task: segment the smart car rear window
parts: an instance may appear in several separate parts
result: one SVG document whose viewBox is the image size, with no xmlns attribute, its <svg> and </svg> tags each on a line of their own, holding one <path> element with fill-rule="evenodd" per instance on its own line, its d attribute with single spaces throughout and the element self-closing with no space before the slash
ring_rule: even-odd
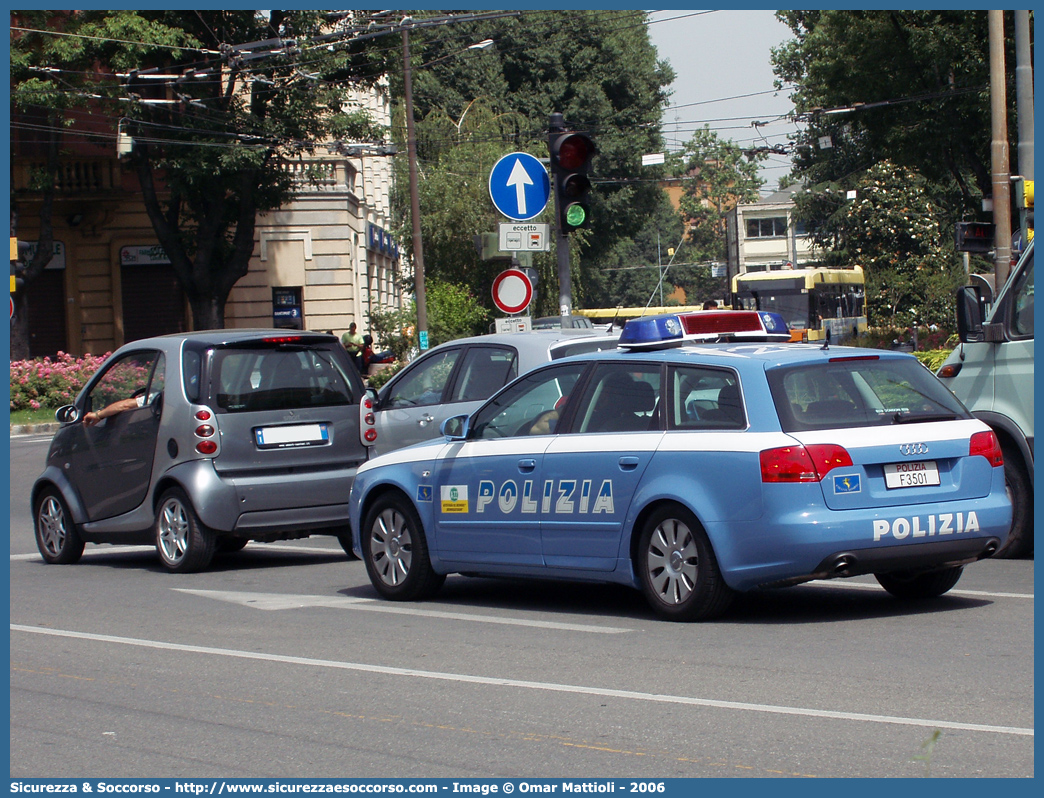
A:
<svg viewBox="0 0 1044 798">
<path fill-rule="evenodd" d="M 217 409 L 229 413 L 347 405 L 353 402 L 349 381 L 331 352 L 318 348 L 248 348 L 215 349 L 210 382 Z"/>
<path fill-rule="evenodd" d="M 846 427 L 859 427 L 968 418 L 970 414 L 939 380 L 914 358 L 885 358 L 870 355 L 862 357 L 841 357 L 818 363 L 772 369 L 766 374 L 783 431 L 789 432 Z"/>
</svg>

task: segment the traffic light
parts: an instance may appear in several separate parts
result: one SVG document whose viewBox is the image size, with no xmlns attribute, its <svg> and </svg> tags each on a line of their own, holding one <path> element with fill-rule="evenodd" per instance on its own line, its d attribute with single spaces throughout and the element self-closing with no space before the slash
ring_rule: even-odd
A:
<svg viewBox="0 0 1044 798">
<path fill-rule="evenodd" d="M 1024 246 L 1033 239 L 1034 187 L 1034 180 L 1021 179 L 1016 184 L 1016 204 L 1019 210 L 1021 227 L 1025 238 Z"/>
<path fill-rule="evenodd" d="M 549 138 L 550 162 L 560 229 L 564 234 L 588 225 L 590 214 L 586 198 L 592 186 L 588 175 L 592 158 L 597 152 L 594 142 L 587 134 L 569 130 L 551 131 Z"/>
<path fill-rule="evenodd" d="M 963 252 L 986 253 L 994 249 L 995 227 L 994 223 L 974 222 L 956 222 L 956 249 Z"/>
</svg>

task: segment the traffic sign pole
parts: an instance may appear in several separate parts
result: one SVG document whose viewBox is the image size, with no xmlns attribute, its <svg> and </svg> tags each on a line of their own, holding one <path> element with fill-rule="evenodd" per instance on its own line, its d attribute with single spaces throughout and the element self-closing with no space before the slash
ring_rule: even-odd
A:
<svg viewBox="0 0 1044 798">
<path fill-rule="evenodd" d="M 561 226 L 561 215 L 556 207 L 555 218 L 557 267 L 559 282 L 559 307 L 562 329 L 568 329 L 571 325 L 571 283 L 569 238 Z M 550 115 L 549 124 L 549 133 L 551 138 L 566 129 L 563 114 L 557 112 Z M 555 201 L 561 201 L 557 196 Z"/>
</svg>

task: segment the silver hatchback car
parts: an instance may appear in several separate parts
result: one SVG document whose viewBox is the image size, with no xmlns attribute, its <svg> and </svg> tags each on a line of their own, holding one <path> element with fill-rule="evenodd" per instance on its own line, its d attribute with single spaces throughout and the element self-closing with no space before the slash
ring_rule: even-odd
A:
<svg viewBox="0 0 1044 798">
<path fill-rule="evenodd" d="M 373 454 L 381 454 L 437 437 L 443 421 L 452 416 L 471 413 L 498 390 L 516 377 L 553 360 L 568 356 L 617 348 L 618 337 L 595 329 L 552 329 L 485 335 L 455 340 L 437 346 L 408 365 L 380 389 L 374 409 L 377 434 Z"/>
<path fill-rule="evenodd" d="M 283 330 L 219 330 L 142 339 L 119 348 L 95 374 L 74 401 L 55 413 L 62 426 L 52 440 L 44 471 L 34 484 L 31 499 L 37 545 L 48 563 L 76 563 L 87 542 L 117 544 L 154 543 L 164 566 L 175 573 L 206 569 L 216 551 L 237 551 L 250 540 L 270 541 L 300 538 L 315 534 L 335 535 L 349 554 L 348 495 L 358 466 L 369 458 L 368 437 L 374 436 L 372 405 L 360 377 L 335 336 Z"/>
</svg>

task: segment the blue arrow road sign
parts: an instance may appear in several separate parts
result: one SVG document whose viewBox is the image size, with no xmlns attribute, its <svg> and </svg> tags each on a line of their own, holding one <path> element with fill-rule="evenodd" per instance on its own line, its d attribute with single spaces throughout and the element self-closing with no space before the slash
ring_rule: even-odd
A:
<svg viewBox="0 0 1044 798">
<path fill-rule="evenodd" d="M 534 218 L 543 211 L 547 204 L 550 194 L 550 182 L 546 169 L 537 158 L 525 153 L 515 152 L 501 158 L 492 169 L 489 180 L 489 189 L 491 198 L 498 211 L 508 218 L 521 221 Z"/>
</svg>

